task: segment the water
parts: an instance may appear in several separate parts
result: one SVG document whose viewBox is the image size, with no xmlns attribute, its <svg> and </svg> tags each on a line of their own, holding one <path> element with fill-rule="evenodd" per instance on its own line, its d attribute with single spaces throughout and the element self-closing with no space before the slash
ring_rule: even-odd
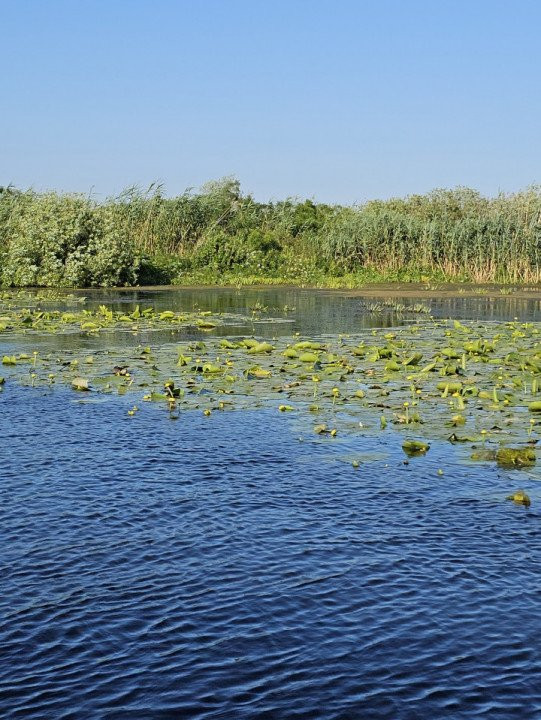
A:
<svg viewBox="0 0 541 720">
<path fill-rule="evenodd" d="M 257 314 L 261 329 L 267 316 L 284 318 L 291 324 L 280 328 L 273 327 L 271 331 L 287 334 L 293 329 L 310 335 L 340 332 L 350 332 L 369 327 L 388 327 L 401 324 L 416 315 L 396 311 L 392 305 L 373 313 L 370 307 L 389 301 L 411 309 L 420 303 L 428 306 L 435 317 L 455 317 L 463 319 L 511 320 L 515 317 L 530 321 L 541 321 L 541 292 L 519 292 L 509 295 L 486 291 L 458 295 L 456 288 L 438 291 L 427 291 L 420 287 L 416 290 L 387 289 L 382 285 L 363 295 L 357 291 L 343 292 L 276 287 L 231 289 L 223 287 L 178 289 L 173 292 L 167 289 L 111 291 L 83 291 L 89 307 L 95 307 L 103 302 L 114 303 L 115 309 L 134 308 L 137 303 L 150 303 L 160 310 L 170 309 L 177 310 L 198 308 L 215 312 L 244 312 L 249 318 L 254 307 L 266 308 L 265 312 Z"/>
<path fill-rule="evenodd" d="M 8 385 L 0 395 L 1 460 L 0 497 L 0 714 L 1 718 L 108 719 L 316 719 L 325 720 L 459 718 L 541 718 L 541 511 L 532 478 L 520 472 L 460 463 L 460 448 L 435 442 L 428 456 L 405 463 L 394 434 L 329 438 L 307 436 L 292 417 L 270 411 L 216 413 L 210 418 L 188 412 L 174 423 L 156 409 L 127 418 L 132 397 L 82 397 L 58 388 L 51 392 Z M 295 327 L 337 332 L 363 320 L 358 299 L 297 292 L 293 306 L 306 296 L 306 307 L 292 312 Z M 501 501 L 508 492 L 525 485 L 533 499 L 529 509 Z M 234 306 L 237 294 L 208 296 L 207 307 L 217 300 Z M 364 458 L 358 471 L 351 467 L 351 455 Z M 514 310 L 501 297 L 501 315 Z M 290 300 L 272 290 L 282 307 Z"/>
</svg>

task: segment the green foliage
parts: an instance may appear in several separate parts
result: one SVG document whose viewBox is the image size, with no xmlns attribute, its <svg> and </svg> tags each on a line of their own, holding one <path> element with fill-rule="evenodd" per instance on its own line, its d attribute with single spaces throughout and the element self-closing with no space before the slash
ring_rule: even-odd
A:
<svg viewBox="0 0 541 720">
<path fill-rule="evenodd" d="M 195 247 L 192 256 L 192 267 L 197 268 L 210 268 L 221 272 L 229 270 L 237 266 L 241 266 L 246 270 L 257 271 L 275 271 L 279 265 L 281 246 L 273 233 L 255 228 L 251 230 L 238 232 L 237 234 L 230 235 L 222 229 L 213 230 Z"/>
<path fill-rule="evenodd" d="M 3 242 L 1 277 L 3 286 L 109 286 L 134 284 L 137 279 L 138 260 L 132 245 L 121 232 L 112 209 L 109 205 L 98 205 L 81 196 L 46 194 L 39 195 L 31 192 L 19 195 L 16 201 L 10 198 L 0 214 L 3 220 L 1 235 Z"/>
<path fill-rule="evenodd" d="M 535 189 L 509 196 L 501 195 L 494 199 L 485 199 L 473 190 L 461 188 L 455 190 L 439 190 L 426 195 L 386 201 L 375 201 L 356 208 L 345 208 L 324 227 L 326 241 L 322 246 L 326 258 L 349 270 L 362 266 L 391 270 L 410 267 L 430 271 L 439 270 L 451 278 L 464 277 L 474 281 L 535 281 L 539 279 L 541 238 L 541 193 Z"/>
<path fill-rule="evenodd" d="M 541 280 L 541 191 L 537 188 L 489 199 L 470 189 L 438 190 L 431 193 L 347 207 L 290 199 L 274 203 L 260 203 L 241 193 L 237 179 L 227 178 L 204 185 L 198 192 L 191 189 L 176 197 L 165 197 L 161 186 L 152 186 L 143 192 L 134 187 L 99 204 L 81 196 L 21 192 L 11 188 L 0 188 L 0 280 L 3 285 L 93 286 L 172 283 L 205 276 L 212 281 L 234 277 L 245 283 L 253 278 L 307 284 L 354 286 L 360 282 L 383 280 L 467 280 L 479 282 L 535 282 Z"/>
</svg>

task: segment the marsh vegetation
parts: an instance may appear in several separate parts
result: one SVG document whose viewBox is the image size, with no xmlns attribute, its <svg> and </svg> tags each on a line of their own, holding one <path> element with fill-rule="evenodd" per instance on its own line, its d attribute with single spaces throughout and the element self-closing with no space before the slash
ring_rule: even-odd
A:
<svg viewBox="0 0 541 720">
<path fill-rule="evenodd" d="M 462 188 L 350 206 L 332 205 L 297 199 L 263 203 L 242 192 L 238 181 L 228 178 L 170 198 L 156 185 L 143 192 L 135 188 L 101 202 L 86 196 L 25 191 L 7 188 L 0 189 L 0 282 L 5 286 L 65 286 L 72 287 L 159 284 L 218 283 L 228 284 L 281 283 L 335 287 L 354 287 L 377 280 L 455 280 L 481 282 L 534 283 L 540 281 L 541 194 L 538 188 L 487 199 L 474 190 Z"/>
</svg>

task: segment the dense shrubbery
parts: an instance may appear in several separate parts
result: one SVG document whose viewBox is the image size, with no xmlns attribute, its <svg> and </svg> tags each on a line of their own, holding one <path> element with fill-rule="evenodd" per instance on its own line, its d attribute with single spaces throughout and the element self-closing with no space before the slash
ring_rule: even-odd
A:
<svg viewBox="0 0 541 720">
<path fill-rule="evenodd" d="M 2 245 L 1 281 L 4 286 L 65 286 L 72 287 L 128 285 L 137 282 L 138 260 L 133 245 L 122 232 L 116 220 L 114 210 L 110 205 L 98 205 L 83 197 L 66 195 L 25 193 L 21 194 L 3 192 L 1 197 L 3 206 L 1 231 Z"/>
<path fill-rule="evenodd" d="M 540 279 L 541 241 L 541 194 L 537 188 L 513 195 L 487 199 L 468 188 L 346 207 L 288 200 L 275 203 L 259 203 L 249 196 L 242 196 L 238 181 L 227 178 L 174 198 L 165 197 L 158 186 L 144 193 L 133 188 L 100 204 L 82 196 L 0 190 L 0 280 L 3 285 L 104 286 L 171 282 L 204 275 L 210 279 L 235 275 L 253 278 L 271 278 L 307 283 L 319 278 L 366 273 L 396 278 L 419 277 L 419 273 L 452 279 L 460 278 L 478 281 L 536 281 Z"/>
</svg>

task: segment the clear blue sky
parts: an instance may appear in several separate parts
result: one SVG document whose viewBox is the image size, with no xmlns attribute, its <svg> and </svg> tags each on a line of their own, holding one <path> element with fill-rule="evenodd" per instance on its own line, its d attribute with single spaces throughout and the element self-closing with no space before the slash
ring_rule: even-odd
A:
<svg viewBox="0 0 541 720">
<path fill-rule="evenodd" d="M 0 45 L 2 60 L 0 79 L 0 184 L 11 182 L 20 187 L 94 192 L 99 198 L 130 185 L 163 181 L 169 195 L 225 175 L 237 175 L 244 190 L 261 199 L 303 195 L 325 201 L 347 202 L 427 191 L 435 187 L 471 186 L 489 194 L 516 190 L 541 180 L 541 3 L 537 0 L 233 0 L 0 0 Z"/>
</svg>

